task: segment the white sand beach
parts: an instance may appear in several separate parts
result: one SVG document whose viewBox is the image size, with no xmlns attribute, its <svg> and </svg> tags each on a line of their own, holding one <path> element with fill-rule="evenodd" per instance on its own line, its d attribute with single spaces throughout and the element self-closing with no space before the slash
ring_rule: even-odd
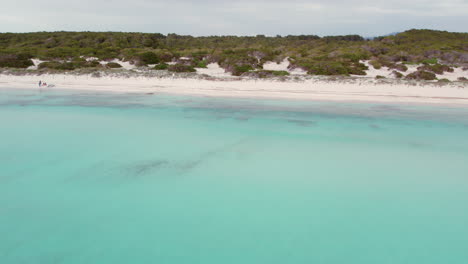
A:
<svg viewBox="0 0 468 264">
<path fill-rule="evenodd" d="M 199 78 L 160 77 L 120 77 L 116 75 L 107 75 L 100 77 L 93 77 L 89 75 L 78 75 L 56 74 L 30 75 L 17 76 L 0 74 L 0 88 L 39 89 L 38 84 L 39 80 L 53 85 L 53 87 L 40 88 L 44 91 L 58 89 L 108 92 L 141 93 L 163 93 L 208 96 L 231 97 L 277 98 L 309 100 L 346 101 L 357 101 L 397 103 L 429 103 L 459 105 L 468 105 L 468 87 L 467 83 L 457 82 L 445 84 L 391 80 L 380 81 L 371 78 L 339 79 L 332 80 L 321 78 L 300 79 L 296 81 L 264 80 L 219 78 L 214 80 Z"/>
</svg>

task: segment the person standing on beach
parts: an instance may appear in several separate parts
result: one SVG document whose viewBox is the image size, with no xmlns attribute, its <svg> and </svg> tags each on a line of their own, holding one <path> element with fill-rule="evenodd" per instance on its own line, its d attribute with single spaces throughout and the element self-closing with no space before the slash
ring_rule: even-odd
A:
<svg viewBox="0 0 468 264">
<path fill-rule="evenodd" d="M 42 83 L 41 79 L 39 82 L 39 87 L 41 87 Z"/>
</svg>

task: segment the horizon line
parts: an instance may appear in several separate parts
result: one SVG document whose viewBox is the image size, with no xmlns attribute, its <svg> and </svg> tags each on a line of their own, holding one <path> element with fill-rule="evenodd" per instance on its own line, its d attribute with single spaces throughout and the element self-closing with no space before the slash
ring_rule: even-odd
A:
<svg viewBox="0 0 468 264">
<path fill-rule="evenodd" d="M 297 36 L 316 36 L 321 37 L 346 36 L 355 35 L 360 36 L 364 38 L 370 38 L 390 36 L 409 31 L 414 30 L 425 30 L 445 32 L 452 33 L 460 33 L 464 34 L 468 33 L 467 31 L 453 31 L 443 30 L 424 28 L 413 28 L 405 30 L 393 32 L 379 35 L 367 36 L 355 33 L 345 34 L 339 34 L 329 35 L 304 33 L 302 34 L 290 34 L 286 35 L 282 34 L 261 34 L 263 33 L 240 35 L 242 34 L 224 35 L 193 35 L 181 34 L 173 32 L 167 33 L 155 32 L 133 31 L 105 31 L 83 30 L 72 30 L 36 31 L 26 31 L 12 32 L 6 31 L 4 32 L 0 31 L 0 34 L 22 34 L 45 33 L 118 33 L 141 34 L 160 34 L 166 36 L 174 34 L 179 36 L 196 37 L 257 37 L 262 36 L 270 38 L 278 37 Z"/>
</svg>

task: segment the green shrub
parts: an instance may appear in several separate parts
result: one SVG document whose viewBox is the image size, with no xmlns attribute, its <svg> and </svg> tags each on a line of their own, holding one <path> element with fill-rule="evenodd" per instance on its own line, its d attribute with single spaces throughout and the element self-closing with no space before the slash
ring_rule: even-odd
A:
<svg viewBox="0 0 468 264">
<path fill-rule="evenodd" d="M 346 59 L 352 62 L 356 62 L 356 63 L 362 60 L 365 60 L 369 58 L 370 57 L 366 54 L 362 53 L 346 53 L 347 54 L 343 54 L 341 57 Z"/>
<path fill-rule="evenodd" d="M 333 58 L 338 60 L 333 60 L 329 58 L 318 57 L 314 57 L 313 60 L 304 60 L 296 62 L 290 62 L 294 66 L 306 70 L 309 74 L 316 75 L 347 75 L 351 74 L 356 75 L 366 75 L 366 71 L 369 67 L 362 63 L 355 62 L 344 60 L 340 58 Z"/>
<path fill-rule="evenodd" d="M 378 61 L 376 60 L 373 60 L 369 61 L 370 66 L 371 65 L 376 69 L 380 69 L 382 68 L 382 64 Z"/>
<path fill-rule="evenodd" d="M 76 59 L 76 60 L 69 62 L 53 61 L 43 62 L 37 66 L 40 69 L 45 69 L 64 70 L 74 70 L 80 68 L 89 68 L 102 67 L 102 65 L 97 61 L 89 61 L 89 62 L 83 59 Z"/>
<path fill-rule="evenodd" d="M 286 76 L 290 75 L 290 73 L 286 71 L 271 71 L 274 76 Z"/>
<path fill-rule="evenodd" d="M 180 64 L 175 64 L 173 65 L 169 65 L 167 69 L 172 72 L 196 72 L 195 68 L 194 68 L 191 66 Z"/>
<path fill-rule="evenodd" d="M 458 81 L 467 82 L 468 80 L 466 77 L 465 77 L 460 77 L 457 79 Z"/>
<path fill-rule="evenodd" d="M 442 74 L 445 72 L 453 72 L 454 70 L 454 69 L 446 65 L 438 64 L 434 64 L 432 65 L 424 65 L 417 68 L 419 70 L 432 72 L 438 74 Z"/>
<path fill-rule="evenodd" d="M 241 76 L 247 76 L 259 78 L 280 77 L 283 76 L 288 76 L 289 74 L 290 73 L 286 71 L 282 71 L 264 70 L 258 70 L 256 71 L 252 71 L 246 72 Z"/>
<path fill-rule="evenodd" d="M 386 77 L 379 75 L 378 75 L 374 78 L 379 79 L 385 79 Z"/>
<path fill-rule="evenodd" d="M 443 79 L 439 79 L 438 82 L 444 83 L 448 83 L 452 82 L 448 79 L 444 78 Z"/>
<path fill-rule="evenodd" d="M 394 67 L 395 63 L 389 60 L 387 59 L 389 58 L 383 57 L 384 58 L 380 57 L 379 57 L 377 61 L 382 67 L 386 67 L 390 68 Z"/>
<path fill-rule="evenodd" d="M 233 74 L 231 75 L 238 76 L 255 69 L 250 65 L 236 65 L 233 68 L 232 73 Z"/>
<path fill-rule="evenodd" d="M 157 54 L 156 54 L 152 52 L 146 52 L 139 54 L 139 60 L 144 64 L 157 64 L 161 61 Z"/>
<path fill-rule="evenodd" d="M 112 62 L 110 62 L 105 65 L 109 68 L 123 68 L 121 67 L 123 66 L 118 63 Z"/>
<path fill-rule="evenodd" d="M 420 70 L 417 71 L 407 75 L 406 77 L 407 79 L 422 80 L 434 80 L 436 79 L 436 75 L 434 73 Z"/>
<path fill-rule="evenodd" d="M 33 66 L 34 64 L 30 58 L 30 56 L 25 54 L 17 54 L 19 55 L 11 54 L 2 54 L 4 55 L 0 55 L 0 69 L 1 67 L 10 68 L 26 68 L 30 66 Z"/>
<path fill-rule="evenodd" d="M 203 61 L 194 61 L 194 67 L 197 68 L 207 68 L 207 64 L 206 61 L 202 60 Z"/>
<path fill-rule="evenodd" d="M 402 64 L 407 65 L 418 65 L 419 63 L 411 61 L 405 61 L 403 62 L 402 63 Z"/>
<path fill-rule="evenodd" d="M 169 65 L 165 63 L 161 63 L 154 66 L 155 71 L 156 70 L 167 70 L 169 66 Z"/>
<path fill-rule="evenodd" d="M 348 70 L 343 64 L 339 62 L 329 61 L 326 61 L 322 62 L 318 62 L 313 64 L 312 66 L 308 67 L 308 74 L 317 75 L 348 75 Z"/>
<path fill-rule="evenodd" d="M 46 69 L 65 70 L 72 70 L 76 69 L 76 65 L 74 63 L 68 62 L 63 62 L 51 61 L 49 62 L 43 62 L 38 65 L 38 68 L 41 69 Z"/>
<path fill-rule="evenodd" d="M 264 56 L 264 52 L 259 52 L 252 49 L 244 49 L 234 50 L 229 49 L 222 51 L 222 53 L 215 56 L 210 56 L 210 61 L 213 62 L 217 61 L 221 67 L 230 72 L 234 75 L 239 76 L 243 73 L 260 67 L 261 62 L 254 56 L 256 55 L 260 57 Z"/>
<path fill-rule="evenodd" d="M 405 72 L 409 69 L 408 68 L 406 65 L 402 64 L 393 64 L 389 66 L 389 69 L 395 69 L 399 71 Z"/>
<path fill-rule="evenodd" d="M 173 53 L 167 52 L 160 52 L 162 53 L 158 53 L 158 56 L 162 62 L 171 62 L 174 57 L 175 59 L 175 55 Z"/>
<path fill-rule="evenodd" d="M 420 62 L 423 64 L 437 64 L 438 62 L 437 58 L 429 58 L 431 59 L 426 59 Z"/>
<path fill-rule="evenodd" d="M 100 61 L 89 61 L 89 62 L 85 60 L 82 60 L 78 61 L 74 61 L 70 62 L 74 65 L 75 68 L 87 68 L 98 67 L 102 67 L 102 65 L 98 62 Z"/>
<path fill-rule="evenodd" d="M 100 67 L 101 65 L 99 61 L 90 61 L 85 63 L 87 64 L 85 65 L 89 65 L 89 67 Z"/>
<path fill-rule="evenodd" d="M 80 49 L 69 47 L 55 47 L 57 48 L 53 48 L 46 51 L 45 56 L 48 59 L 67 59 L 79 56 L 80 51 L 78 50 Z"/>
<path fill-rule="evenodd" d="M 361 63 L 352 63 L 350 64 L 345 64 L 346 69 L 347 67 L 348 74 L 357 75 L 366 75 L 365 69 L 366 70 L 368 70 L 368 67 L 365 65 Z"/>
<path fill-rule="evenodd" d="M 197 51 L 199 52 L 195 52 L 191 53 L 190 57 L 191 57 L 195 60 L 201 61 L 202 60 L 208 55 L 208 52 L 204 51 Z"/>
<path fill-rule="evenodd" d="M 394 77 L 399 79 L 403 77 L 403 74 L 397 71 L 392 71 L 392 73 L 391 73 Z"/>
<path fill-rule="evenodd" d="M 391 58 L 383 56 L 381 57 L 379 57 L 377 62 L 376 63 L 386 67 L 390 69 L 396 69 L 396 70 L 404 72 L 408 70 L 408 67 L 405 65 L 401 63 L 396 63 L 393 61 L 391 61 Z"/>
<path fill-rule="evenodd" d="M 343 36 L 327 36 L 323 37 L 327 42 L 338 41 L 364 41 L 364 39 L 362 36 L 356 35 L 345 35 Z"/>
</svg>

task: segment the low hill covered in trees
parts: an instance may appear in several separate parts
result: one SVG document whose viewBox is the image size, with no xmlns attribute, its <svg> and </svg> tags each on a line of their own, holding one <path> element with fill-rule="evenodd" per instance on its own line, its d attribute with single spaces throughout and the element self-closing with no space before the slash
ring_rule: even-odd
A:
<svg viewBox="0 0 468 264">
<path fill-rule="evenodd" d="M 42 69 L 69 70 L 80 68 L 100 68 L 104 65 L 86 58 L 94 58 L 103 62 L 117 59 L 130 62 L 138 66 L 155 65 L 155 70 L 168 69 L 175 71 L 193 71 L 193 68 L 204 67 L 209 63 L 216 62 L 228 72 L 238 76 L 248 72 L 261 71 L 265 62 L 270 61 L 280 62 L 288 57 L 291 69 L 300 68 L 314 75 L 364 75 L 367 68 L 361 61 L 366 60 L 376 69 L 383 66 L 404 73 L 407 64 L 428 64 L 424 71 L 445 70 L 455 66 L 468 67 L 468 33 L 454 33 L 430 30 L 410 30 L 396 35 L 375 38 L 369 41 L 358 35 L 320 37 L 313 35 L 285 36 L 268 37 L 263 35 L 253 37 L 241 36 L 218 36 L 196 37 L 173 34 L 128 33 L 110 32 L 47 32 L 25 33 L 0 33 L 0 68 L 26 68 L 33 65 L 32 58 L 36 58 L 46 62 L 38 66 Z M 117 68 L 119 65 L 111 64 L 109 68 Z M 176 65 L 167 65 L 168 62 L 176 62 Z"/>
</svg>

